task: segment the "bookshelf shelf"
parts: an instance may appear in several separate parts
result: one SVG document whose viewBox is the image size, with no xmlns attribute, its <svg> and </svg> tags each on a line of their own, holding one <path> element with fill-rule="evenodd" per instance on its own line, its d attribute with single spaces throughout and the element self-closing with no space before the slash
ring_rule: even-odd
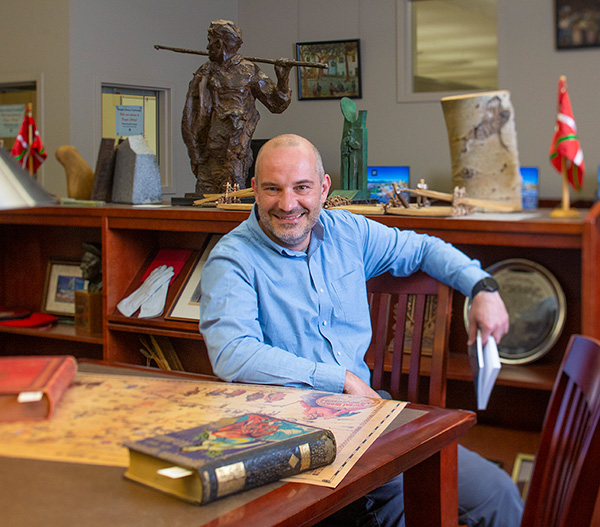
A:
<svg viewBox="0 0 600 527">
<path fill-rule="evenodd" d="M 0 355 L 25 353 L 70 352 L 81 358 L 99 359 L 143 365 L 146 359 L 139 353 L 139 334 L 148 334 L 169 337 L 187 369 L 199 373 L 212 374 L 205 347 L 195 321 L 166 319 L 164 315 L 155 319 L 140 319 L 122 316 L 116 309 L 116 304 L 135 289 L 148 264 L 160 249 L 171 248 L 201 251 L 209 234 L 227 233 L 249 216 L 247 211 L 228 211 L 190 207 L 171 207 L 147 209 L 115 204 L 114 206 L 82 208 L 56 207 L 0 212 L 0 305 L 39 310 L 42 302 L 47 263 L 50 258 L 81 259 L 83 242 L 103 243 L 103 335 L 89 336 L 74 332 L 74 327 L 60 324 L 48 330 L 0 328 Z M 372 219 L 391 226 L 437 236 L 455 245 L 472 257 L 479 259 L 484 267 L 506 258 L 528 258 L 546 267 L 557 277 L 565 292 L 568 309 L 567 323 L 553 349 L 537 362 L 526 365 L 503 365 L 497 384 L 501 387 L 546 395 L 550 392 L 569 336 L 577 332 L 600 338 L 600 271 L 597 266 L 600 256 L 600 204 L 596 203 L 578 219 L 557 220 L 549 218 L 550 209 L 541 209 L 503 220 L 498 220 L 498 215 L 452 218 L 373 216 Z M 450 340 L 449 379 L 463 384 L 472 380 L 466 352 L 466 334 L 462 317 L 464 298 L 455 293 Z M 169 311 L 189 269 L 184 269 L 169 290 L 165 313 Z"/>
</svg>

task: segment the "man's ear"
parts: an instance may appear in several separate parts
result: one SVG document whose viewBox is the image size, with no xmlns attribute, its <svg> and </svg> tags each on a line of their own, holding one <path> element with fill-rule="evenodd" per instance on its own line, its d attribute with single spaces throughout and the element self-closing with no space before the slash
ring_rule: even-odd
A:
<svg viewBox="0 0 600 527">
<path fill-rule="evenodd" d="M 328 196 L 331 185 L 331 179 L 329 175 L 325 174 L 323 178 L 322 189 L 321 199 L 321 203 L 324 203 Z"/>
</svg>

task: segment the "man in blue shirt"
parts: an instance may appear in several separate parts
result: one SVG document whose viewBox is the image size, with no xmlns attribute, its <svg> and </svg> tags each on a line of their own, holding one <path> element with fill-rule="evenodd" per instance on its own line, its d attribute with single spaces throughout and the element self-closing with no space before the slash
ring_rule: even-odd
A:
<svg viewBox="0 0 600 527">
<path fill-rule="evenodd" d="M 215 374 L 228 381 L 284 385 L 373 397 L 380 397 L 370 386 L 370 372 L 363 359 L 372 336 L 365 281 L 389 270 L 397 276 L 407 276 L 420 269 L 473 298 L 469 319 L 469 343 L 473 343 L 479 328 L 484 345 L 491 334 L 498 342 L 508 330 L 508 316 L 500 296 L 479 264 L 440 239 L 388 227 L 359 215 L 321 209 L 332 182 L 325 172 L 317 149 L 304 138 L 290 134 L 276 137 L 264 145 L 257 158 L 255 175 L 252 184 L 257 202 L 249 218 L 221 240 L 212 251 L 203 269 L 201 283 L 200 330 L 204 337 Z M 517 489 L 506 472 L 466 449 L 459 448 L 459 520 L 470 526 L 515 527 L 519 525 L 523 505 Z M 403 525 L 402 477 L 398 476 L 367 496 L 364 513 L 358 521 L 358 525 Z"/>
</svg>

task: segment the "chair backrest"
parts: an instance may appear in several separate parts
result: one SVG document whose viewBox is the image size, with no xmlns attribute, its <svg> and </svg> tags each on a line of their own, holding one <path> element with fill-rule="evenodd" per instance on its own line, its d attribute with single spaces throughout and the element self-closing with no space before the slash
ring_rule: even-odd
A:
<svg viewBox="0 0 600 527">
<path fill-rule="evenodd" d="M 367 364 L 373 370 L 371 385 L 376 390 L 383 389 L 388 391 L 394 399 L 445 407 L 449 332 L 452 302 L 452 288 L 422 272 L 418 272 L 408 277 L 395 277 L 388 273 L 370 279 L 366 284 L 369 297 L 373 335 L 366 357 Z M 427 391 L 422 389 L 422 380 L 429 377 L 429 387 Z"/>
<path fill-rule="evenodd" d="M 571 337 L 557 376 L 546 414 L 539 446 L 526 500 L 522 527 L 581 527 L 590 525 L 600 484 L 600 341 L 578 335 Z"/>
</svg>

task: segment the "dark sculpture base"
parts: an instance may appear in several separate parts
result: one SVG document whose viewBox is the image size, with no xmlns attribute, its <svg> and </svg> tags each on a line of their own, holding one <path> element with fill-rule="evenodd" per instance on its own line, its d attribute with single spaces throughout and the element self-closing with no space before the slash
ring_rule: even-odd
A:
<svg viewBox="0 0 600 527">
<path fill-rule="evenodd" d="M 193 197 L 189 197 L 185 196 L 186 197 L 172 197 L 171 200 L 171 206 L 194 206 L 194 201 L 202 198 L 197 196 Z"/>
</svg>

